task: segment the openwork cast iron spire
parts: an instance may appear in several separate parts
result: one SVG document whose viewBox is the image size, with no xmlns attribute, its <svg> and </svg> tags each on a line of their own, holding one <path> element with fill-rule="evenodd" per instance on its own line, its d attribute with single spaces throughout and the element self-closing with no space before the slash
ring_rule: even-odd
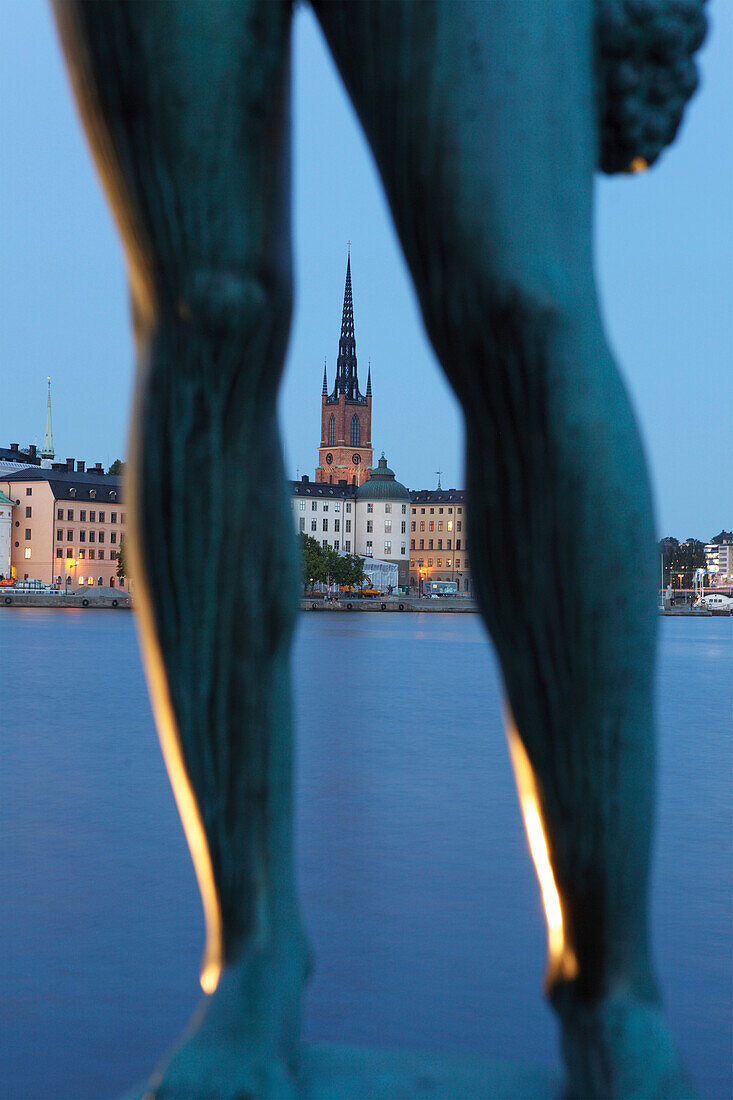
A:
<svg viewBox="0 0 733 1100">
<path fill-rule="evenodd" d="M 340 394 L 344 394 L 348 400 L 363 403 L 365 399 L 359 392 L 357 369 L 356 347 L 354 329 L 353 303 L 349 252 L 347 263 L 346 279 L 338 357 L 335 388 L 332 398 L 336 399 Z"/>
<path fill-rule="evenodd" d="M 52 418 L 51 403 L 51 381 L 48 377 L 48 383 L 47 406 L 45 431 L 43 449 L 41 453 L 43 459 L 53 459 L 55 456 L 53 440 Z"/>
</svg>

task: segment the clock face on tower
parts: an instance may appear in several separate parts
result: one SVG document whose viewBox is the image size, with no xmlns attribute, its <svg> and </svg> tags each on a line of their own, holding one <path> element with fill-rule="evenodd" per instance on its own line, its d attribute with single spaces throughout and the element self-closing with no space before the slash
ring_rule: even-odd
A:
<svg viewBox="0 0 733 1100">
<path fill-rule="evenodd" d="M 326 464 L 330 466 L 333 462 L 333 454 L 329 452 L 329 453 L 326 454 Z"/>
<path fill-rule="evenodd" d="M 359 465 L 361 461 L 361 457 L 358 453 L 354 453 L 352 456 L 352 461 L 355 465 Z"/>
</svg>

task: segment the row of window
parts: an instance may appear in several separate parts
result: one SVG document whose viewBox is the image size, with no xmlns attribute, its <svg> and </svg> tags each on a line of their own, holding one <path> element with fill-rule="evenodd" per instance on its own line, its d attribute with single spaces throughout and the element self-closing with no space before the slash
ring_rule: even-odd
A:
<svg viewBox="0 0 733 1100">
<path fill-rule="evenodd" d="M 440 550 L 444 549 L 448 550 L 452 549 L 451 543 L 451 539 L 445 539 L 445 547 L 443 547 L 443 539 L 436 539 L 438 540 L 428 539 L 427 550 L 437 549 Z M 454 550 L 461 550 L 462 539 L 456 539 Z M 416 539 L 410 539 L 410 550 L 416 550 Z M 426 549 L 424 539 L 420 539 L 418 549 L 422 550 Z M 434 546 L 434 541 L 437 541 L 437 546 Z"/>
<path fill-rule="evenodd" d="M 88 576 L 86 579 L 82 576 L 78 576 L 78 584 L 82 585 L 86 584 L 88 586 L 95 584 L 93 576 Z M 109 587 L 115 588 L 115 576 L 109 577 Z M 59 574 L 56 579 L 57 586 L 62 586 L 62 578 Z M 124 577 L 117 579 L 119 587 L 124 587 Z M 103 586 L 104 582 L 103 577 L 98 577 L 97 586 Z M 67 574 L 66 581 L 67 585 L 71 583 L 71 577 Z"/>
<path fill-rule="evenodd" d="M 104 560 L 105 556 L 105 551 L 101 549 L 88 548 L 88 560 Z M 66 547 L 65 552 L 63 547 L 56 547 L 56 558 L 74 558 L 74 554 L 73 547 Z M 87 559 L 87 550 L 81 547 L 78 552 L 78 556 L 81 561 Z M 117 551 L 110 551 L 110 560 L 116 560 L 118 556 Z M 27 552 L 26 557 L 31 556 Z"/>
<path fill-rule="evenodd" d="M 101 530 L 97 532 L 93 530 L 79 530 L 78 535 L 78 541 L 94 543 L 96 541 L 100 543 L 105 543 L 105 532 Z M 74 542 L 74 531 L 67 528 L 66 535 L 66 542 Z M 57 529 L 56 534 L 56 541 L 60 542 L 64 541 L 64 533 L 62 529 Z M 117 543 L 117 532 L 113 531 L 109 533 L 110 537 L 110 541 L 113 545 Z M 26 537 L 30 537 L 29 532 L 27 532 Z"/>
<path fill-rule="evenodd" d="M 350 427 L 350 440 L 351 446 L 360 446 L 360 423 L 358 415 L 354 414 L 352 417 Z M 328 446 L 335 446 L 336 440 L 336 424 L 335 415 L 331 414 L 328 425 Z"/>
<path fill-rule="evenodd" d="M 454 530 L 454 523 L 451 519 L 446 522 L 446 530 L 450 532 Z M 428 521 L 428 531 L 435 531 L 435 521 Z M 437 523 L 437 530 L 441 532 L 444 528 L 444 521 L 439 520 Z M 456 531 L 462 531 L 462 521 L 458 520 L 455 524 Z M 425 527 L 426 521 L 420 521 L 419 526 L 420 532 L 425 531 Z M 411 521 L 411 531 L 416 531 L 416 521 Z"/>
<path fill-rule="evenodd" d="M 97 514 L 96 510 L 90 510 L 88 522 L 92 523 L 97 522 L 102 523 L 106 523 L 106 511 L 99 511 L 97 520 Z M 80 509 L 79 516 L 79 522 L 83 523 L 87 522 L 87 509 Z M 118 513 L 114 511 L 110 513 L 109 523 L 116 524 L 118 521 Z M 69 508 L 66 512 L 66 517 L 67 521 L 74 521 L 74 510 Z M 57 508 L 57 520 L 63 521 L 64 517 L 64 508 Z M 120 523 L 126 524 L 126 513 L 120 513 Z M 26 515 L 30 517 L 30 509 L 26 508 Z"/>
<path fill-rule="evenodd" d="M 456 514 L 462 515 L 462 507 L 456 507 Z M 420 514 L 426 514 L 426 508 L 424 507 L 420 507 Z M 444 514 L 444 508 L 442 507 L 438 507 L 438 514 Z M 449 507 L 447 511 L 448 515 L 453 514 L 453 507 Z M 429 514 L 435 514 L 435 508 L 430 506 Z M 417 507 L 412 507 L 412 513 L 414 516 L 417 512 Z"/>
<path fill-rule="evenodd" d="M 384 524 L 384 532 L 388 534 L 392 532 L 392 519 L 385 519 Z M 373 520 L 367 520 L 367 533 L 373 532 Z M 406 534 L 406 521 L 401 521 L 401 533 Z"/>
<path fill-rule="evenodd" d="M 445 558 L 445 567 L 461 569 L 461 558 L 457 557 L 455 559 L 449 558 Z M 443 568 L 443 559 L 439 557 L 435 559 L 435 568 Z M 434 568 L 434 558 L 428 558 L 426 563 L 428 569 Z M 470 566 L 466 557 L 463 568 L 467 569 Z M 411 558 L 410 565 L 411 569 L 415 567 L 415 560 Z"/>
</svg>

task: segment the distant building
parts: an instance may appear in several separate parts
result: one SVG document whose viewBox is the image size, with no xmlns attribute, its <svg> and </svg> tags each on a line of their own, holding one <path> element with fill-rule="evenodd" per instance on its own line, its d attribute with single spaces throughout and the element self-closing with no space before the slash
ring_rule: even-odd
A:
<svg viewBox="0 0 733 1100">
<path fill-rule="evenodd" d="M 124 587 L 126 582 L 116 579 L 117 555 L 126 533 L 126 518 L 119 477 L 106 475 L 100 463 L 86 471 L 84 463 L 68 459 L 65 464 L 54 464 L 51 469 L 31 466 L 0 474 L 0 491 L 13 502 L 13 525 L 11 539 L 11 570 L 15 580 L 38 579 L 45 583 L 72 588 L 83 585 Z"/>
<path fill-rule="evenodd" d="M 435 490 L 420 490 L 411 492 L 410 537 L 410 588 L 417 592 L 425 581 L 456 581 L 460 596 L 474 596 L 470 569 L 466 528 L 465 491 L 439 488 Z"/>
<path fill-rule="evenodd" d="M 15 501 L 0 490 L 0 580 L 9 580 L 11 576 L 11 563 L 12 557 L 11 553 L 12 535 L 12 514 Z"/>
<path fill-rule="evenodd" d="M 369 471 L 369 479 L 357 488 L 356 535 L 356 553 L 367 558 L 373 558 L 396 564 L 398 569 L 398 584 L 407 586 L 409 582 L 408 530 L 410 506 L 410 495 L 405 486 L 396 481 L 395 474 L 388 466 L 383 453 L 377 466 Z"/>
<path fill-rule="evenodd" d="M 11 443 L 8 448 L 0 447 L 0 477 L 7 472 L 16 472 L 20 469 L 41 465 L 41 460 L 37 453 L 37 447 L 31 444 L 26 451 L 21 451 L 18 443 Z"/>
<path fill-rule="evenodd" d="M 723 530 L 719 535 L 714 537 L 711 542 L 705 545 L 706 569 L 710 576 L 710 583 L 716 587 L 727 587 L 733 585 L 733 533 Z"/>
<path fill-rule="evenodd" d="M 305 534 L 316 539 L 325 548 L 330 548 L 348 553 L 356 553 L 356 486 L 347 484 L 344 479 L 338 484 L 312 482 L 305 474 L 300 481 L 291 482 L 291 503 L 296 533 Z"/>
<path fill-rule="evenodd" d="M 336 376 L 333 391 L 329 394 L 326 365 L 324 369 L 321 402 L 321 437 L 315 479 L 317 483 L 337 484 L 342 481 L 359 486 L 366 480 L 373 460 L 371 437 L 371 421 L 372 399 L 370 369 L 365 394 L 361 394 L 358 380 L 350 263 L 350 253 L 347 260 L 346 279 Z"/>
</svg>

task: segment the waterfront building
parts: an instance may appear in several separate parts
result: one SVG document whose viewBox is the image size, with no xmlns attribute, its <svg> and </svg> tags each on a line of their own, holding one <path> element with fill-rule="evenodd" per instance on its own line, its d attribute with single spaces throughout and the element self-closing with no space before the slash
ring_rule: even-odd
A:
<svg viewBox="0 0 733 1100">
<path fill-rule="evenodd" d="M 315 479 L 317 483 L 337 484 L 341 481 L 358 486 L 366 482 L 373 459 L 371 436 L 371 412 L 372 406 L 371 373 L 369 368 L 365 395 L 360 392 L 358 377 L 350 263 L 350 252 L 347 259 L 346 278 L 336 375 L 333 390 L 329 393 L 326 363 L 324 367 L 321 401 L 321 435 Z"/>
<path fill-rule="evenodd" d="M 84 463 L 68 459 L 65 464 L 56 463 L 49 469 L 34 465 L 0 474 L 0 491 L 13 502 L 13 519 L 10 566 L 14 580 L 35 579 L 64 588 L 73 588 L 83 585 L 125 587 L 125 581 L 116 578 L 117 556 L 126 532 L 126 517 L 120 478 L 106 474 L 100 463 L 87 470 Z"/>
<path fill-rule="evenodd" d="M 715 587 L 727 587 L 733 585 L 733 533 L 724 530 L 705 545 L 706 569 L 710 577 L 710 584 Z"/>
<path fill-rule="evenodd" d="M 305 534 L 316 539 L 324 548 L 330 548 L 347 553 L 356 553 L 355 536 L 356 498 L 356 485 L 347 483 L 344 478 L 337 484 L 311 481 L 306 474 L 299 481 L 291 482 L 291 503 L 296 533 Z"/>
<path fill-rule="evenodd" d="M 439 488 L 435 490 L 418 490 L 410 493 L 410 588 L 417 593 L 426 581 L 456 581 L 460 596 L 474 595 L 469 562 L 466 522 L 465 490 Z"/>
<path fill-rule="evenodd" d="M 12 513 L 15 505 L 13 500 L 0 490 L 0 580 L 9 580 L 11 575 Z"/>
<path fill-rule="evenodd" d="M 356 489 L 357 504 L 356 513 L 356 553 L 366 558 L 375 558 L 398 565 L 398 584 L 406 587 L 409 583 L 408 530 L 410 506 L 410 493 L 396 478 L 394 473 L 387 465 L 383 452 L 377 466 L 369 471 L 369 478 Z"/>
</svg>

